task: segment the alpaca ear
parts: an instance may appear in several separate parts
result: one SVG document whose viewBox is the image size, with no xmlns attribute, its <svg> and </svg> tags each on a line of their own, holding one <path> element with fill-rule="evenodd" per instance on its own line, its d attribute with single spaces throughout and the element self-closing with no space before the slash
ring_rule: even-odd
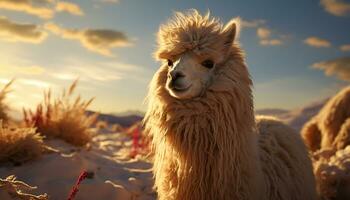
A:
<svg viewBox="0 0 350 200">
<path fill-rule="evenodd" d="M 232 45 L 237 37 L 238 39 L 239 32 L 240 18 L 235 18 L 231 20 L 223 27 L 222 33 L 225 38 L 225 46 L 232 46 Z"/>
</svg>

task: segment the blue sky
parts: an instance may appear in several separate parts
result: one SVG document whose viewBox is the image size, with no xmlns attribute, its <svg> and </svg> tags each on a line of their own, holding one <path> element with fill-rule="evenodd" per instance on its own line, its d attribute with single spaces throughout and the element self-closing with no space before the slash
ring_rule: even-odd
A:
<svg viewBox="0 0 350 200">
<path fill-rule="evenodd" d="M 149 81 L 159 65 L 151 56 L 156 47 L 155 38 L 159 25 L 167 21 L 175 11 L 183 11 L 194 8 L 204 13 L 209 10 L 213 16 L 218 17 L 224 22 L 238 16 L 242 18 L 242 28 L 239 41 L 247 56 L 247 61 L 254 83 L 255 104 L 257 108 L 295 108 L 324 98 L 335 93 L 338 89 L 348 84 L 350 79 L 350 1 L 344 0 L 306 0 L 283 1 L 278 0 L 192 1 L 149 0 L 145 1 L 127 0 L 75 0 L 69 1 L 41 0 L 20 0 L 18 5 L 10 0 L 0 0 L 0 78 L 0 86 L 16 76 L 14 90 L 9 97 L 9 101 L 14 108 L 31 107 L 41 100 L 42 90 L 50 87 L 56 92 L 68 85 L 76 78 L 80 78 L 79 92 L 85 97 L 97 97 L 92 108 L 104 112 L 118 112 L 126 110 L 145 110 L 143 103 Z M 24 24 L 31 24 L 26 33 L 20 27 Z M 92 42 L 88 39 L 97 38 L 99 42 Z"/>
</svg>

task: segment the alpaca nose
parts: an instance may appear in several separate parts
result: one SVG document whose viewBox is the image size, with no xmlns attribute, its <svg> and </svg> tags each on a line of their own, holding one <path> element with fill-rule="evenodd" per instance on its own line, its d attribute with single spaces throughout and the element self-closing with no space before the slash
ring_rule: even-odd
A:
<svg viewBox="0 0 350 200">
<path fill-rule="evenodd" d="M 182 72 L 178 71 L 171 71 L 170 74 L 171 81 L 174 82 L 178 79 L 181 78 L 185 77 L 185 76 Z"/>
</svg>

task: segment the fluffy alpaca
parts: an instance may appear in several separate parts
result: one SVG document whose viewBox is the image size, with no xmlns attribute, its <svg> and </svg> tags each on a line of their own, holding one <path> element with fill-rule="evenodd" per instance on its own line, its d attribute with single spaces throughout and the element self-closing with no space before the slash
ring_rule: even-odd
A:
<svg viewBox="0 0 350 200">
<path fill-rule="evenodd" d="M 302 135 L 305 142 L 308 148 L 313 152 L 322 149 L 332 148 L 339 149 L 343 149 L 350 144 L 350 86 L 342 90 L 336 95 L 328 101 L 318 114 L 305 125 L 302 130 Z"/>
<path fill-rule="evenodd" d="M 167 61 L 155 74 L 151 82 L 148 97 L 148 108 L 145 118 L 145 130 L 151 135 L 153 143 L 155 187 L 161 200 L 172 200 L 238 199 L 242 200 L 249 199 L 295 199 L 315 199 L 315 186 L 311 163 L 301 139 L 294 131 L 276 120 L 268 118 L 259 118 L 256 124 L 253 110 L 252 89 L 252 82 L 244 60 L 243 52 L 234 40 L 238 31 L 238 20 L 231 20 L 227 25 L 223 26 L 220 21 L 207 15 L 201 16 L 197 11 L 193 10 L 185 14 L 177 12 L 174 18 L 160 28 L 158 35 L 159 48 L 156 53 L 156 58 Z M 183 70 L 182 74 L 174 75 L 175 70 Z"/>
<path fill-rule="evenodd" d="M 327 102 L 326 104 L 316 116 L 306 123 L 302 130 L 302 135 L 305 142 L 311 152 L 313 152 L 313 159 L 314 173 L 316 177 L 317 187 L 319 193 L 322 199 L 349 199 L 350 195 L 349 191 L 350 187 L 350 111 L 350 86 L 342 90 Z"/>
</svg>

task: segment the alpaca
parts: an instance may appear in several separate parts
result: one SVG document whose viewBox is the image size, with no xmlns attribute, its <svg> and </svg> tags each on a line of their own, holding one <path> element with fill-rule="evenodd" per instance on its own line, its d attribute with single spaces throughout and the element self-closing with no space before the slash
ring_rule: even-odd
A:
<svg viewBox="0 0 350 200">
<path fill-rule="evenodd" d="M 343 149 L 350 144 L 350 87 L 346 87 L 328 101 L 318 114 L 305 124 L 302 130 L 302 136 L 308 148 L 313 152 L 322 149 L 334 148 L 338 150 Z"/>
<path fill-rule="evenodd" d="M 350 192 L 348 192 L 350 188 L 350 87 L 346 87 L 328 101 L 318 114 L 305 124 L 302 130 L 302 136 L 308 148 L 313 154 L 313 161 L 314 173 L 316 177 L 317 189 L 322 199 L 350 199 Z"/>
<path fill-rule="evenodd" d="M 303 199 L 312 200 L 316 198 L 314 178 L 312 172 L 311 162 L 301 138 L 290 128 L 278 121 L 270 118 L 259 118 L 255 122 L 252 94 L 252 82 L 244 58 L 244 54 L 235 40 L 238 34 L 239 20 L 233 19 L 224 26 L 218 19 L 210 17 L 209 13 L 203 16 L 194 9 L 186 13 L 177 13 L 166 25 L 162 25 L 158 33 L 158 49 L 155 54 L 156 58 L 164 62 L 152 79 L 147 97 L 148 107 L 144 120 L 145 130 L 152 137 L 152 152 L 154 156 L 154 166 L 155 186 L 160 200 L 174 200 L 237 199 L 241 200 L 286 199 L 296 200 Z"/>
</svg>

